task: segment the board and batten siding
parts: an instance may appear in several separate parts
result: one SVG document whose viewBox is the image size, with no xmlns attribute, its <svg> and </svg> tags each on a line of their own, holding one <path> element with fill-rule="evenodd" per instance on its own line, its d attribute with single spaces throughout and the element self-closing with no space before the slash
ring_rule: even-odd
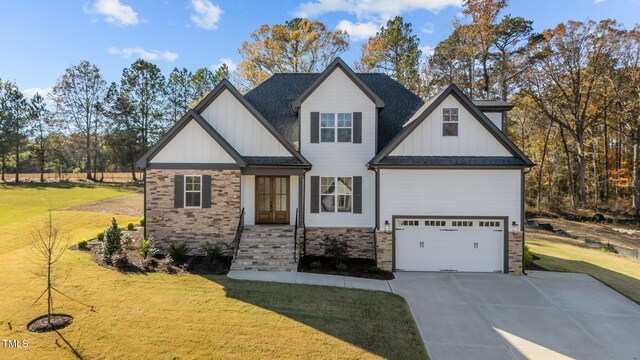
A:
<svg viewBox="0 0 640 360">
<path fill-rule="evenodd" d="M 241 180 L 241 208 L 244 208 L 245 212 L 244 219 L 244 225 L 255 225 L 255 175 L 242 175 Z M 290 200 L 289 204 L 290 216 L 290 225 L 295 225 L 295 210 L 299 208 L 299 176 L 290 176 Z"/>
<path fill-rule="evenodd" d="M 501 112 L 484 112 L 484 115 L 487 116 L 498 129 L 503 130 L 502 127 L 502 119 L 503 113 Z"/>
<path fill-rule="evenodd" d="M 188 124 L 181 129 L 150 161 L 150 163 L 205 163 L 228 164 L 233 164 L 237 163 L 196 121 L 192 119 Z"/>
<path fill-rule="evenodd" d="M 391 223 L 393 215 L 464 216 L 509 216 L 509 225 L 513 220 L 520 224 L 521 220 L 521 170 L 481 170 L 477 169 L 469 170 L 434 169 L 426 170 L 402 170 L 380 169 L 380 225 L 387 221 Z"/>
<path fill-rule="evenodd" d="M 226 141 L 243 156 L 291 156 L 291 154 L 264 126 L 264 125 L 249 112 L 246 107 L 235 98 L 231 92 L 225 89 L 203 110 L 201 114 Z"/>
<path fill-rule="evenodd" d="M 375 154 L 376 117 L 377 109 L 372 101 L 340 68 L 336 68 L 302 103 L 300 108 L 301 130 L 301 153 L 313 165 L 312 170 L 306 173 L 305 184 L 305 226 L 310 227 L 375 227 L 375 174 L 367 169 L 365 165 Z M 311 195 L 311 176 L 362 176 L 362 214 L 346 213 L 310 213 Z M 311 143 L 311 112 L 362 113 L 362 128 L 361 143 Z"/>
<path fill-rule="evenodd" d="M 449 95 L 435 110 L 390 153 L 391 156 L 512 156 L 477 119 L 472 116 L 453 96 Z M 458 136 L 443 136 L 443 108 L 458 108 L 459 115 L 458 124 Z"/>
</svg>

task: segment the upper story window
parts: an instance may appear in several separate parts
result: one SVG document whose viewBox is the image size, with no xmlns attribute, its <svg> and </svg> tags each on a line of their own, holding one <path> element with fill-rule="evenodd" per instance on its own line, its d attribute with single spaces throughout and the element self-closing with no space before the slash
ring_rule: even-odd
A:
<svg viewBox="0 0 640 360">
<path fill-rule="evenodd" d="M 186 175 L 184 178 L 184 186 L 185 184 L 184 193 L 184 208 L 198 208 L 202 207 L 202 177 L 199 175 Z"/>
<path fill-rule="evenodd" d="M 352 113 L 320 113 L 320 136 L 321 142 L 352 142 Z"/>
<path fill-rule="evenodd" d="M 353 179 L 350 177 L 321 177 L 320 184 L 320 200 L 322 212 L 352 212 L 352 189 Z"/>
<path fill-rule="evenodd" d="M 458 108 L 443 108 L 443 136 L 458 136 Z"/>
</svg>

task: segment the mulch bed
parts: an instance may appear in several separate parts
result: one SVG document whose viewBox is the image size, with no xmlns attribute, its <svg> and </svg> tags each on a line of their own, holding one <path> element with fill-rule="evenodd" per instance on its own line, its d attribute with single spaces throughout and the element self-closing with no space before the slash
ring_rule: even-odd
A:
<svg viewBox="0 0 640 360">
<path fill-rule="evenodd" d="M 73 321 L 73 317 L 68 315 L 62 314 L 51 314 L 51 322 L 49 322 L 48 315 L 43 315 L 31 321 L 27 326 L 28 330 L 34 332 L 47 332 L 56 330 L 64 328 L 70 325 Z"/>
<path fill-rule="evenodd" d="M 392 272 L 382 271 L 375 273 L 370 272 L 370 269 L 376 265 L 374 261 L 370 259 L 346 259 L 342 261 L 347 267 L 347 271 L 340 271 L 336 270 L 332 259 L 327 257 L 313 256 L 306 256 L 301 258 L 299 264 L 299 271 L 303 272 L 325 274 L 346 276 L 375 279 L 380 280 L 391 280 L 395 278 Z M 322 264 L 320 268 L 311 268 L 310 263 L 318 261 Z"/>
<path fill-rule="evenodd" d="M 101 243 L 93 241 L 89 244 L 87 250 L 82 250 L 90 253 L 94 261 L 101 266 L 117 271 L 131 273 L 163 272 L 172 274 L 179 273 L 189 273 L 203 275 L 224 275 L 228 273 L 231 263 L 231 257 L 227 256 L 222 256 L 212 263 L 206 256 L 193 256 L 189 255 L 180 261 L 173 260 L 163 254 L 157 254 L 150 258 L 144 259 L 136 252 L 139 244 L 142 239 L 143 230 L 140 228 L 135 228 L 138 230 L 130 231 L 124 230 L 123 235 L 128 234 L 133 238 L 131 242 L 123 244 L 123 251 L 119 254 L 113 256 L 111 263 L 108 263 L 103 260 L 101 254 Z M 72 249 L 77 250 L 75 246 Z"/>
</svg>

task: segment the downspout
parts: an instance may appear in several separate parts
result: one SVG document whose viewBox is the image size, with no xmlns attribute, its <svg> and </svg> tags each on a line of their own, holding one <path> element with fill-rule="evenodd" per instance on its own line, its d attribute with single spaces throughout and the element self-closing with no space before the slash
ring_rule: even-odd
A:
<svg viewBox="0 0 640 360">
<path fill-rule="evenodd" d="M 303 257 L 306 257 L 306 249 L 307 235 L 306 230 L 305 217 L 304 215 L 306 211 L 306 206 L 305 202 L 306 196 L 306 173 L 310 170 L 304 169 L 303 168 L 302 181 L 302 195 L 300 199 L 300 202 L 302 202 L 301 210 L 301 221 L 303 228 Z"/>
<path fill-rule="evenodd" d="M 147 210 L 147 185 L 146 166 L 143 170 L 144 191 L 144 202 L 143 207 L 144 205 L 143 211 L 144 225 L 144 229 L 143 234 L 144 238 L 147 238 L 147 218 L 146 214 Z"/>
<path fill-rule="evenodd" d="M 531 172 L 531 167 L 526 171 L 521 169 L 521 216 L 522 238 L 521 240 L 522 244 L 522 248 L 523 252 L 522 257 L 522 267 L 523 275 L 528 275 L 526 272 L 524 257 L 525 235 L 525 179 L 525 175 Z"/>
<path fill-rule="evenodd" d="M 379 203 L 379 188 L 380 190 L 379 181 L 379 170 L 369 166 L 368 170 L 375 172 L 375 212 L 374 233 L 374 237 L 373 241 L 374 249 L 374 260 L 377 265 L 378 260 L 377 251 L 377 233 L 379 229 L 379 212 L 380 208 Z"/>
</svg>

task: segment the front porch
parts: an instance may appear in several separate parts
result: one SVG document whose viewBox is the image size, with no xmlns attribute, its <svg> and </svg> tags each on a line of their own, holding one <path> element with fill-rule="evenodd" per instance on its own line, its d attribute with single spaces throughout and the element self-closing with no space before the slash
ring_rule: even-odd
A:
<svg viewBox="0 0 640 360">
<path fill-rule="evenodd" d="M 264 171 L 244 171 L 241 177 L 241 205 L 245 213 L 244 222 L 245 226 L 262 225 L 296 225 L 297 213 L 302 207 L 301 201 L 302 177 L 301 171 L 295 170 L 288 174 L 278 169 L 261 169 Z"/>
</svg>

